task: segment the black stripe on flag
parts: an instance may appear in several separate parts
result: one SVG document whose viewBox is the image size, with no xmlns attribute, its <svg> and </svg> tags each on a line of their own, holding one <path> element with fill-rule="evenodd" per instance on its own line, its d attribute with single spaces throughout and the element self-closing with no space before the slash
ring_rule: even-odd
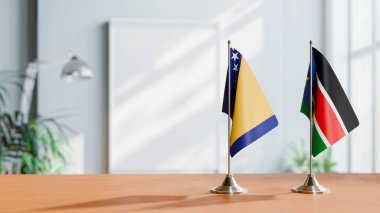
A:
<svg viewBox="0 0 380 213">
<path fill-rule="evenodd" d="M 317 49 L 313 48 L 313 54 L 316 66 L 316 71 L 321 83 L 330 97 L 338 112 L 348 132 L 349 132 L 359 125 L 359 121 L 343 89 L 332 68 L 325 57 L 320 53 Z"/>
</svg>

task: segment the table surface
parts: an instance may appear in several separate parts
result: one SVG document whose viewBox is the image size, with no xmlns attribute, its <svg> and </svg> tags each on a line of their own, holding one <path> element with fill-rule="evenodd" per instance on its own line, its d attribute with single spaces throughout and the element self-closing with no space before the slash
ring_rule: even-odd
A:
<svg viewBox="0 0 380 213">
<path fill-rule="evenodd" d="M 380 174 L 318 174 L 317 178 L 321 184 L 331 189 L 331 194 L 319 195 L 299 194 L 290 192 L 290 188 L 302 183 L 307 175 L 301 174 L 249 174 L 235 175 L 237 182 L 250 190 L 246 195 L 224 195 L 210 194 L 208 190 L 220 184 L 225 176 L 216 174 L 204 175 L 199 175 L 26 175 L 0 176 L 0 212 L 135 212 L 307 212 L 380 212 Z"/>
</svg>

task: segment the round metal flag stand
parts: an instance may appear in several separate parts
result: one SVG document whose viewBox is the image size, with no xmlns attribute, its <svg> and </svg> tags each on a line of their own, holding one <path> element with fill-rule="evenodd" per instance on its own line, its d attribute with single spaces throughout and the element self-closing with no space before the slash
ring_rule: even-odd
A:
<svg viewBox="0 0 380 213">
<path fill-rule="evenodd" d="M 231 174 L 227 174 L 222 184 L 218 187 L 211 190 L 210 191 L 210 192 L 220 194 L 242 194 L 247 193 L 248 190 L 242 187 L 237 184 L 234 178 Z"/>
<path fill-rule="evenodd" d="M 292 192 L 310 194 L 319 194 L 328 193 L 331 191 L 327 188 L 326 188 L 319 184 L 314 174 L 308 174 L 304 184 L 301 185 L 297 187 L 293 187 L 291 190 Z"/>
<path fill-rule="evenodd" d="M 231 79 L 230 72 L 230 45 L 231 43 L 229 39 L 228 44 L 228 147 L 227 145 L 228 151 L 228 172 L 222 184 L 214 189 L 210 190 L 211 193 L 222 194 L 243 194 L 248 192 L 248 190 L 238 185 L 236 181 L 231 173 L 230 164 L 230 150 L 231 132 L 230 101 L 230 96 L 231 98 L 230 91 L 231 82 L 230 79 Z"/>
<path fill-rule="evenodd" d="M 329 193 L 330 189 L 326 188 L 319 184 L 315 176 L 312 172 L 312 156 L 313 126 L 313 79 L 312 62 L 313 64 L 312 57 L 312 41 L 310 41 L 310 79 L 309 77 L 310 83 L 310 112 L 309 116 L 310 120 L 310 144 L 309 165 L 309 173 L 304 183 L 304 184 L 301 185 L 297 187 L 293 187 L 291 190 L 292 192 L 310 194 L 318 194 Z"/>
</svg>

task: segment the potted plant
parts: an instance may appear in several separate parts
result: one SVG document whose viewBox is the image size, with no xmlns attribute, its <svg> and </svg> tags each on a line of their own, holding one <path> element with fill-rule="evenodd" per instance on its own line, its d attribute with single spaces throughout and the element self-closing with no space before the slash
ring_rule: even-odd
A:
<svg viewBox="0 0 380 213">
<path fill-rule="evenodd" d="M 74 131 L 58 121 L 58 117 L 54 117 L 34 116 L 25 121 L 23 113 L 16 111 L 12 114 L 7 113 L 4 109 L 9 95 L 8 85 L 12 85 L 17 87 L 23 92 L 22 80 L 29 77 L 24 75 L 13 72 L 8 72 L 4 71 L 0 73 L 0 173 L 5 174 L 32 174 L 55 173 L 59 173 L 66 164 L 64 148 L 67 147 L 67 133 Z"/>
</svg>

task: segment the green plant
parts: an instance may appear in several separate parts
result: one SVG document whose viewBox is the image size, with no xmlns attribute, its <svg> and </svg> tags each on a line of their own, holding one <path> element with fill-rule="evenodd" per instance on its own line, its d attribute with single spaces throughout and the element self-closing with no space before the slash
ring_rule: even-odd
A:
<svg viewBox="0 0 380 213">
<path fill-rule="evenodd" d="M 309 172 L 309 144 L 306 145 L 305 140 L 302 139 L 300 143 L 293 143 L 290 147 L 286 160 L 287 164 L 285 171 L 286 172 L 305 173 Z M 312 164 L 313 168 L 313 172 L 320 173 L 331 173 L 336 172 L 334 167 L 338 164 L 333 161 L 331 149 L 328 149 L 313 159 Z"/>
<path fill-rule="evenodd" d="M 14 74 L 7 72 L 0 72 L 0 173 L 7 174 L 30 174 L 53 173 L 59 173 L 66 164 L 65 149 L 67 147 L 67 133 L 74 131 L 58 121 L 58 117 L 50 117 L 40 116 L 32 118 L 27 121 L 24 120 L 24 115 L 17 110 L 12 117 L 9 113 L 4 112 L 4 107 L 6 104 L 6 97 L 9 97 L 8 85 L 14 85 L 23 91 L 21 81 L 28 77 L 21 74 Z"/>
<path fill-rule="evenodd" d="M 37 118 L 25 123 L 19 120 L 21 115 L 17 111 L 13 119 L 9 114 L 0 115 L 0 131 L 1 139 L 0 143 L 2 160 L 1 161 L 2 173 L 40 174 L 41 173 L 59 173 L 66 163 L 65 155 L 63 150 L 67 140 L 66 133 L 73 130 L 58 122 L 55 118 Z"/>
</svg>

